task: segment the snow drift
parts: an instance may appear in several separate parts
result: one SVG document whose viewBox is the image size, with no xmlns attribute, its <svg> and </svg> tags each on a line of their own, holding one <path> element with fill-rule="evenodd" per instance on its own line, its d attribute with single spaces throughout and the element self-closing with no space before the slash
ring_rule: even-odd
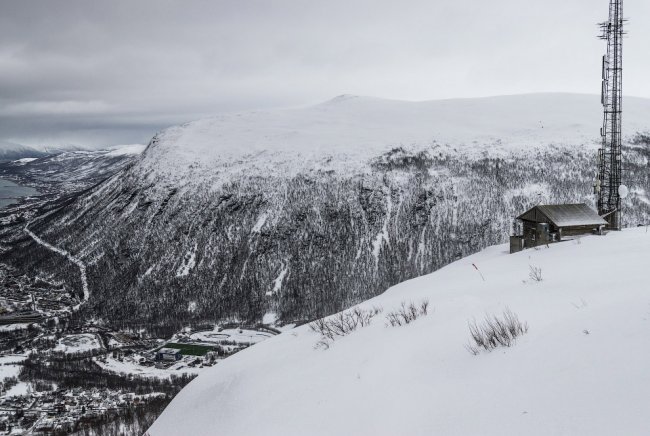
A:
<svg viewBox="0 0 650 436">
<path fill-rule="evenodd" d="M 285 333 L 233 356 L 198 377 L 181 392 L 149 430 L 150 436 L 195 435 L 432 435 L 643 435 L 650 427 L 648 408 L 650 350 L 647 346 L 650 330 L 650 296 L 647 283 L 647 267 L 650 263 L 650 234 L 645 227 L 601 236 L 591 236 L 509 256 L 505 245 L 494 246 L 433 273 L 395 286 L 359 307 L 384 309 L 370 324 L 334 341 L 327 350 L 315 347 L 320 337 L 306 326 Z M 469 339 L 468 322 L 508 308 L 530 326 L 528 333 L 518 338 L 514 346 L 472 356 L 465 347 Z M 384 315 L 405 302 L 416 302 L 429 299 L 429 314 L 403 327 L 387 327 Z M 529 278 L 530 266 L 541 269 L 542 282 Z M 484 275 L 484 281 L 472 265 Z"/>
</svg>

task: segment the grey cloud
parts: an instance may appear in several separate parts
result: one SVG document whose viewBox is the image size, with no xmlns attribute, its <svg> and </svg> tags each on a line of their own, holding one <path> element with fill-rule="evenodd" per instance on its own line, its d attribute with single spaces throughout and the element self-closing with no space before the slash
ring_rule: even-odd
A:
<svg viewBox="0 0 650 436">
<path fill-rule="evenodd" d="M 599 58 L 604 46 L 596 37 L 596 22 L 605 19 L 608 0 L 546 0 L 542 2 L 519 0 L 415 0 L 399 2 L 392 0 L 209 0 L 132 0 L 128 1 L 46 0 L 1 1 L 0 7 L 0 138 L 30 144 L 48 142 L 84 142 L 91 145 L 143 141 L 162 127 L 219 112 L 313 103 L 344 93 L 417 100 L 547 91 L 599 92 Z M 650 21 L 650 7 L 645 0 L 627 0 L 626 13 L 631 20 L 626 50 L 626 93 L 650 98 L 650 86 L 645 79 L 647 42 L 650 32 L 641 23 Z"/>
</svg>

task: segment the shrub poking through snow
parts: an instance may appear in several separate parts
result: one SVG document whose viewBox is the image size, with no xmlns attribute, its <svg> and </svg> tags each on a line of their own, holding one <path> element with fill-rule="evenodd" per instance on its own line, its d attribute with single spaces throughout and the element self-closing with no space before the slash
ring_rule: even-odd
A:
<svg viewBox="0 0 650 436">
<path fill-rule="evenodd" d="M 412 302 L 408 304 L 402 301 L 400 309 L 391 312 L 386 315 L 387 325 L 393 327 L 405 325 L 415 320 L 421 316 L 426 316 L 428 313 L 429 300 L 422 300 L 418 306 Z"/>
<path fill-rule="evenodd" d="M 311 330 L 321 335 L 321 340 L 318 342 L 317 347 L 324 348 L 329 348 L 329 344 L 339 337 L 345 336 L 357 329 L 369 325 L 374 317 L 384 309 L 375 307 L 371 309 L 364 309 L 357 307 L 337 314 L 332 316 L 319 319 L 309 324 Z"/>
<path fill-rule="evenodd" d="M 513 313 L 510 309 L 506 308 L 503 313 L 502 317 L 487 315 L 483 322 L 479 324 L 475 321 L 468 323 L 471 336 L 471 343 L 465 347 L 473 354 L 478 355 L 481 349 L 489 351 L 499 347 L 510 347 L 516 342 L 516 338 L 528 332 L 528 324 L 519 320 L 517 315 Z"/>
<path fill-rule="evenodd" d="M 532 265 L 529 265 L 529 275 L 530 279 L 536 282 L 540 282 L 543 281 L 542 272 L 542 271 L 540 267 L 536 267 Z"/>
</svg>

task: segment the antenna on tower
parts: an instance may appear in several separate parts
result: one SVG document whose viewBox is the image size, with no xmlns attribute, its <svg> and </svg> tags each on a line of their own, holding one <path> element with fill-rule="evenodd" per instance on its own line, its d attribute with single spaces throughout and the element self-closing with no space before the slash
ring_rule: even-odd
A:
<svg viewBox="0 0 650 436">
<path fill-rule="evenodd" d="M 609 20 L 599 24 L 602 31 L 600 38 L 607 41 L 607 51 L 602 60 L 602 81 L 601 100 L 604 110 L 603 126 L 601 128 L 602 145 L 598 152 L 598 173 L 594 188 L 597 198 L 598 214 L 607 220 L 609 230 L 621 230 L 621 199 L 627 195 L 627 188 L 621 185 L 621 179 L 622 167 L 621 163 L 622 129 L 622 53 L 624 32 L 623 28 L 626 21 L 623 17 L 623 0 L 609 0 Z"/>
</svg>

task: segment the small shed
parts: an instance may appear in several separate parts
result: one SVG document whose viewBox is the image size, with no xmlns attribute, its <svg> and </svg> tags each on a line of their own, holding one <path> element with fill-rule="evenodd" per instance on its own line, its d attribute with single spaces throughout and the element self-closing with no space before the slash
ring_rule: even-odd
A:
<svg viewBox="0 0 650 436">
<path fill-rule="evenodd" d="M 522 234 L 510 237 L 510 252 L 514 253 L 525 249 L 560 241 L 567 237 L 590 234 L 601 234 L 608 222 L 586 204 L 561 204 L 559 205 L 537 205 L 516 218 L 522 222 Z"/>
</svg>

